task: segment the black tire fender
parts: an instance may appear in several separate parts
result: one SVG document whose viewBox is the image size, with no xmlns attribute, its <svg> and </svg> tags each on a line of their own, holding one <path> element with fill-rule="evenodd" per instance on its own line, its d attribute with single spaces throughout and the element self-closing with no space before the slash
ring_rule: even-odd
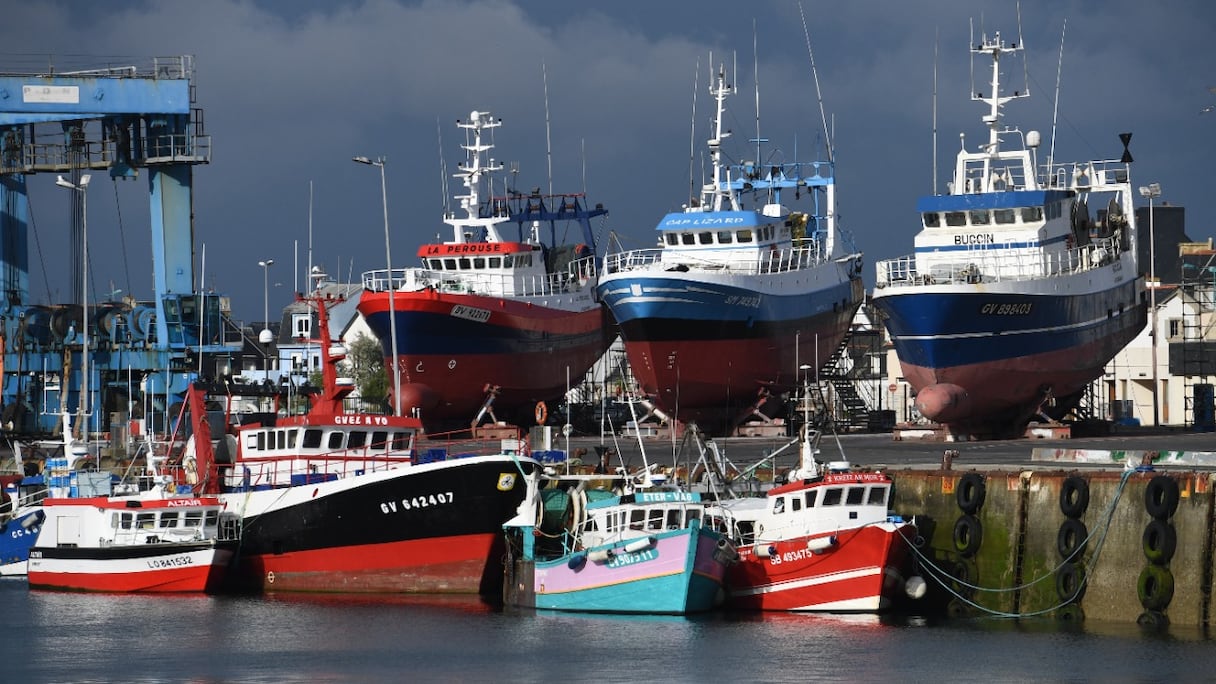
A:
<svg viewBox="0 0 1216 684">
<path fill-rule="evenodd" d="M 1063 482 L 1061 488 L 1059 502 L 1061 513 L 1070 518 L 1079 518 L 1086 512 L 1089 502 L 1090 494 L 1088 482 L 1082 477 L 1073 475 L 1066 478 Z"/>
<path fill-rule="evenodd" d="M 1180 496 L 1178 481 L 1168 475 L 1157 475 L 1150 480 L 1145 490 L 1145 508 L 1152 517 L 1162 520 L 1168 519 L 1176 512 Z"/>
<path fill-rule="evenodd" d="M 956 522 L 953 533 L 953 540 L 956 551 L 965 558 L 974 555 L 980 547 L 982 540 L 982 526 L 979 520 L 973 515 L 962 515 Z"/>
<path fill-rule="evenodd" d="M 1056 583 L 1057 593 L 1062 603 L 1073 603 L 1078 601 L 1084 596 L 1087 584 L 1084 567 L 1081 563 L 1065 562 L 1059 568 L 1056 575 Z"/>
<path fill-rule="evenodd" d="M 955 492 L 957 505 L 965 513 L 973 515 L 983 506 L 986 496 L 986 486 L 983 476 L 974 472 L 968 472 L 961 477 L 956 486 Z"/>
<path fill-rule="evenodd" d="M 1161 519 L 1152 519 L 1146 527 L 1142 536 L 1142 543 L 1144 555 L 1152 564 L 1165 565 L 1169 563 L 1176 551 L 1177 539 L 1177 534 L 1173 525 Z"/>
<path fill-rule="evenodd" d="M 1075 518 L 1067 518 L 1060 526 L 1057 537 L 1057 550 L 1062 559 L 1066 561 L 1079 561 L 1086 551 L 1089 533 L 1084 523 Z"/>
<path fill-rule="evenodd" d="M 1141 571 L 1137 584 L 1137 595 L 1143 607 L 1148 611 L 1163 611 L 1169 604 L 1172 599 L 1174 591 L 1174 578 L 1172 574 L 1167 568 L 1157 565 L 1148 565 Z"/>
</svg>

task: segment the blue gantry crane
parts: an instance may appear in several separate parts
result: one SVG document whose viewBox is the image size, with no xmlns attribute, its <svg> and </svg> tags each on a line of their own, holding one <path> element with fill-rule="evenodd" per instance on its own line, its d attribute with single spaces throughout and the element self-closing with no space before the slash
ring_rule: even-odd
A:
<svg viewBox="0 0 1216 684">
<path fill-rule="evenodd" d="M 200 370 L 199 359 L 232 351 L 224 343 L 221 295 L 195 292 L 192 199 L 193 166 L 210 162 L 210 137 L 204 133 L 202 109 L 195 107 L 194 66 L 192 56 L 149 59 L 143 64 L 116 64 L 64 71 L 49 66 L 26 70 L 0 70 L 0 344 L 2 348 L 0 430 L 16 436 L 55 433 L 64 413 L 80 416 L 73 427 L 94 433 L 110 431 L 113 418 L 126 419 L 130 409 L 162 417 Z M 154 295 L 151 301 L 85 301 L 87 264 L 87 179 L 103 170 L 116 179 L 147 179 L 150 201 Z M 31 215 L 27 190 L 30 176 L 47 174 L 69 190 L 74 212 L 71 246 L 72 302 L 36 303 L 31 300 L 28 247 Z"/>
</svg>

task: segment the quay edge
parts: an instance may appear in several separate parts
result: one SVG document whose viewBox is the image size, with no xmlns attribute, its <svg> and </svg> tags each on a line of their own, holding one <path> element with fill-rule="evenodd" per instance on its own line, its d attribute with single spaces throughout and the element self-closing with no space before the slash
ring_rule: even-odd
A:
<svg viewBox="0 0 1216 684">
<path fill-rule="evenodd" d="M 920 572 L 929 583 L 931 605 L 954 617 L 993 615 L 1111 622 L 1156 627 L 1172 624 L 1206 629 L 1212 621 L 1213 523 L 1216 519 L 1215 472 L 1191 467 L 1163 467 L 1155 458 L 1171 462 L 1206 461 L 1206 453 L 1166 452 L 1105 452 L 1109 468 L 1092 467 L 1101 454 L 1089 452 L 1071 468 L 1014 470 L 1003 468 L 956 470 L 888 469 L 896 484 L 891 508 L 897 513 L 916 516 L 924 543 L 920 551 L 926 558 Z M 1052 450 L 1042 460 L 1068 459 L 1070 450 Z M 1116 458 L 1134 467 L 1121 467 Z"/>
</svg>

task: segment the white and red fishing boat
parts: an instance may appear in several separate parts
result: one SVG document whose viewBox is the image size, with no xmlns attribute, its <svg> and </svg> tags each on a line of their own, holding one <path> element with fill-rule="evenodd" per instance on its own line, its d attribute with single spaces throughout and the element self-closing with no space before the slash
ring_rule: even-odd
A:
<svg viewBox="0 0 1216 684">
<path fill-rule="evenodd" d="M 71 498 L 48 498 L 41 503 L 45 519 L 34 547 L 29 551 L 28 576 L 30 588 L 76 591 L 118 592 L 211 592 L 220 588 L 237 543 L 239 523 L 232 515 L 222 513 L 223 505 L 216 497 L 174 496 L 99 496 Z"/>
<path fill-rule="evenodd" d="M 488 415 L 517 422 L 545 415 L 537 403 L 561 398 L 572 378 L 580 378 L 607 349 L 615 335 L 606 312 L 595 295 L 597 281 L 596 244 L 590 220 L 608 213 L 600 204 L 588 209 L 583 194 L 543 194 L 537 189 L 524 194 L 504 184 L 495 196 L 494 175 L 504 167 L 490 158 L 492 130 L 502 124 L 488 112 L 474 112 L 457 126 L 465 130 L 467 159 L 456 174 L 467 192 L 457 197 L 465 216 L 446 211 L 443 221 L 452 228 L 452 240 L 420 246 L 421 267 L 364 272 L 364 291 L 357 307 L 385 350 L 386 366 L 396 366 L 400 377 L 400 412 L 418 412 L 431 430 L 479 422 Z"/>
<path fill-rule="evenodd" d="M 924 594 L 925 582 L 913 573 L 912 545 L 917 534 L 915 524 L 889 512 L 893 480 L 883 472 L 855 472 L 846 461 L 834 461 L 825 466 L 815 460 L 818 432 L 804 425 L 799 441 L 800 465 L 788 473 L 787 483 L 770 489 L 764 497 L 722 500 L 707 511 L 727 532 L 738 548 L 739 560 L 727 569 L 727 607 L 745 610 L 849 612 L 880 612 L 906 597 L 918 598 Z"/>
<path fill-rule="evenodd" d="M 526 444 L 517 439 L 459 443 L 424 441 L 421 422 L 415 417 L 347 412 L 342 402 L 354 385 L 337 377 L 337 367 L 346 350 L 331 340 L 325 298 L 306 298 L 315 309 L 323 359 L 321 393 L 310 395 L 311 407 L 304 415 L 273 415 L 259 423 L 226 428 L 213 443 L 211 423 L 233 426 L 234 397 L 253 392 L 237 385 L 205 388 L 197 382 L 187 397 L 193 430 L 193 452 L 186 450 L 185 460 L 197 459 L 198 493 L 217 496 L 242 522 L 242 539 L 231 573 L 237 588 L 261 591 L 308 591 L 500 594 L 504 545 L 500 529 L 526 495 L 525 480 L 539 464 L 525 454 Z"/>
</svg>

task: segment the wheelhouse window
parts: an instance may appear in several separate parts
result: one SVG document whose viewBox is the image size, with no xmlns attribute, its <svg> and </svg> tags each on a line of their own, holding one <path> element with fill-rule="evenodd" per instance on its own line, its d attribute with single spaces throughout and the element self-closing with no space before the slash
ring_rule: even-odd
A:
<svg viewBox="0 0 1216 684">
<path fill-rule="evenodd" d="M 679 509 L 672 509 L 667 512 L 666 527 L 669 530 L 677 530 L 683 528 L 681 512 Z"/>
<path fill-rule="evenodd" d="M 473 260 L 473 269 L 486 269 L 486 261 L 484 257 L 475 257 Z"/>
<path fill-rule="evenodd" d="M 457 263 L 456 259 L 452 258 L 444 259 L 444 270 L 457 270 Z"/>
<path fill-rule="evenodd" d="M 736 233 L 737 242 L 742 243 L 751 243 L 753 240 L 753 232 L 749 229 L 740 229 Z"/>
<path fill-rule="evenodd" d="M 825 506 L 834 506 L 840 504 L 842 497 L 842 488 L 834 487 L 825 490 L 822 505 Z"/>
<path fill-rule="evenodd" d="M 888 488 L 884 486 L 876 486 L 870 488 L 867 503 L 871 505 L 885 505 L 887 502 L 887 496 Z"/>
<path fill-rule="evenodd" d="M 702 245 L 712 245 L 714 242 L 714 234 L 709 231 L 698 232 L 698 243 Z"/>
<path fill-rule="evenodd" d="M 1022 222 L 1026 223 L 1033 222 L 1037 222 L 1043 220 L 1043 212 L 1042 207 L 1025 207 L 1021 208 L 1021 212 Z"/>
<path fill-rule="evenodd" d="M 341 431 L 333 431 L 329 433 L 326 448 L 329 450 L 339 450 L 343 447 L 344 435 Z"/>
<path fill-rule="evenodd" d="M 361 430 L 357 430 L 349 433 L 347 444 L 347 449 L 358 449 L 363 447 L 366 443 L 367 433 Z"/>
<path fill-rule="evenodd" d="M 1011 224 L 1015 223 L 1016 217 L 1015 211 L 1011 209 L 997 209 L 993 211 L 995 223 L 1004 225 L 1005 224 Z"/>
<path fill-rule="evenodd" d="M 957 227 L 967 226 L 967 219 L 966 212 L 946 212 L 945 216 L 946 226 Z"/>
<path fill-rule="evenodd" d="M 188 510 L 184 512 L 184 527 L 198 527 L 202 525 L 203 517 L 203 511 L 199 510 Z"/>
<path fill-rule="evenodd" d="M 322 439 L 322 431 L 319 429 L 305 429 L 302 448 L 309 449 L 316 449 L 320 447 Z"/>
<path fill-rule="evenodd" d="M 925 212 L 923 215 L 923 225 L 928 228 L 937 227 L 941 226 L 941 215 L 937 212 Z"/>
<path fill-rule="evenodd" d="M 668 246 L 674 246 L 678 245 L 679 238 L 676 233 L 666 233 L 664 236 L 665 241 Z"/>
<path fill-rule="evenodd" d="M 387 441 L 388 437 L 388 433 L 385 431 L 376 431 L 372 433 L 372 440 L 371 444 L 372 448 L 380 450 L 385 450 L 388 445 Z"/>
<path fill-rule="evenodd" d="M 461 257 L 458 261 L 460 271 L 461 270 L 469 270 L 471 267 L 471 260 L 467 257 Z"/>
<path fill-rule="evenodd" d="M 681 233 L 681 243 L 684 245 L 695 245 L 695 235 L 691 233 Z"/>
<path fill-rule="evenodd" d="M 411 439 L 411 434 L 407 432 L 398 432 L 393 434 L 392 445 L 392 449 L 395 451 L 406 451 L 412 448 Z"/>
<path fill-rule="evenodd" d="M 865 487 L 850 487 L 847 491 L 846 503 L 849 505 L 859 505 L 864 501 Z"/>
<path fill-rule="evenodd" d="M 806 508 L 812 508 L 815 506 L 818 490 L 812 490 L 807 492 L 805 497 L 806 501 Z"/>
<path fill-rule="evenodd" d="M 973 210 L 969 212 L 969 217 L 971 225 L 981 226 L 990 224 L 991 220 L 988 210 Z"/>
<path fill-rule="evenodd" d="M 174 528 L 178 527 L 180 517 L 178 511 L 174 511 L 170 512 L 161 512 L 160 525 L 163 528 Z"/>
<path fill-rule="evenodd" d="M 137 513 L 135 522 L 138 529 L 152 529 L 155 525 L 156 513 Z"/>
<path fill-rule="evenodd" d="M 772 512 L 775 514 L 780 514 L 784 513 L 785 507 L 785 497 L 778 497 L 774 500 Z"/>
<path fill-rule="evenodd" d="M 732 244 L 734 234 L 730 231 L 719 231 L 717 234 L 717 240 L 719 244 Z"/>
<path fill-rule="evenodd" d="M 496 257 L 490 257 L 488 261 L 489 268 L 493 269 L 497 269 L 501 268 L 502 262 L 501 257 L 494 256 Z"/>
</svg>

